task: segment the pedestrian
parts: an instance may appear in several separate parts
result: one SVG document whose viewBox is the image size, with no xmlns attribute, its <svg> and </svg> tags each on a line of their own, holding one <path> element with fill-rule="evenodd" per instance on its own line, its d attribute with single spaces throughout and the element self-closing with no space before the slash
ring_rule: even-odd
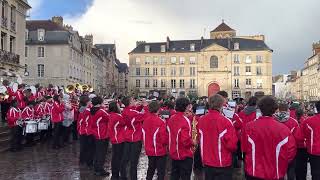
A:
<svg viewBox="0 0 320 180">
<path fill-rule="evenodd" d="M 209 98 L 209 113 L 200 118 L 198 126 L 201 153 L 202 155 L 202 161 L 205 167 L 205 179 L 208 180 L 232 180 L 232 153 L 236 151 L 238 138 L 237 137 L 236 132 L 230 119 L 224 117 L 221 113 L 224 101 L 223 97 L 217 94 Z"/>
<path fill-rule="evenodd" d="M 65 105 L 63 113 L 62 131 L 63 137 L 63 142 L 65 145 L 69 143 L 70 143 L 70 136 L 72 129 L 72 124 L 74 121 L 74 110 L 72 106 L 71 107 L 70 96 L 67 94 L 63 94 L 63 104 Z"/>
<path fill-rule="evenodd" d="M 190 109 L 191 105 L 189 100 L 186 98 L 178 98 L 176 101 L 176 105 L 175 110 L 178 112 L 168 120 L 167 128 L 169 135 L 169 155 L 172 160 L 171 177 L 172 180 L 177 180 L 181 178 L 183 180 L 189 180 L 191 177 L 193 161 L 193 152 L 192 150 L 197 140 L 193 140 L 191 132 L 192 132 L 190 120 L 183 114 Z"/>
<path fill-rule="evenodd" d="M 119 103 L 115 102 L 117 101 L 112 101 L 109 105 L 110 120 L 109 121 L 109 131 L 110 141 L 112 145 L 112 158 L 111 163 L 112 175 L 111 179 L 114 180 L 122 179 L 126 179 L 126 169 L 123 165 L 124 161 L 124 157 L 125 135 L 126 123 L 122 115 L 121 115 Z"/>
<path fill-rule="evenodd" d="M 108 126 L 109 116 L 105 109 L 102 106 L 103 100 L 101 97 L 97 96 L 97 97 L 92 98 L 92 103 L 93 107 L 90 110 L 92 125 L 91 129 L 95 139 L 95 146 L 94 167 L 94 171 L 95 175 L 100 176 L 109 176 L 110 173 L 105 170 L 104 167 L 108 146 L 109 141 L 108 134 Z"/>
<path fill-rule="evenodd" d="M 64 105 L 61 99 L 60 95 L 54 95 L 53 99 L 54 101 L 53 106 L 51 112 L 51 120 L 53 124 L 54 128 L 53 137 L 53 147 L 54 149 L 58 149 L 62 147 L 62 127 L 63 117 Z"/>
<path fill-rule="evenodd" d="M 166 167 L 167 152 L 166 150 L 168 142 L 168 134 L 166 128 L 166 121 L 160 118 L 159 117 L 160 104 L 156 101 L 152 101 L 149 105 L 149 112 L 145 115 L 142 129 L 143 135 L 144 146 L 146 154 L 148 157 L 148 168 L 147 173 L 146 180 L 152 180 L 156 169 L 157 171 L 158 180 L 164 180 Z"/>
<path fill-rule="evenodd" d="M 307 173 L 308 153 L 306 147 L 306 141 L 304 137 L 302 137 L 304 138 L 297 142 L 297 147 L 296 164 L 295 172 L 296 176 L 296 180 L 306 180 L 307 174 Z M 304 115 L 304 112 L 302 108 L 298 108 L 300 109 L 297 109 L 296 114 L 297 121 L 298 121 L 300 126 L 300 130 L 302 130 L 302 122 L 306 119 Z"/>
<path fill-rule="evenodd" d="M 6 122 L 6 116 L 11 104 L 11 102 L 15 93 L 14 93 L 12 89 L 9 85 L 10 85 L 10 82 L 7 80 L 3 80 L 2 83 L 3 86 L 6 87 L 7 91 L 7 96 L 4 100 L 0 102 L 1 106 L 1 116 L 2 122 Z"/>
<path fill-rule="evenodd" d="M 302 132 L 304 136 L 306 139 L 306 145 L 309 156 L 311 171 L 312 180 L 319 180 L 320 178 L 320 125 L 319 120 L 320 122 L 320 114 L 318 113 L 313 116 L 309 118 L 302 122 Z M 320 112 L 320 101 L 316 101 L 315 105 L 317 112 Z"/>
<path fill-rule="evenodd" d="M 284 179 L 289 163 L 294 159 L 296 152 L 296 142 L 288 127 L 274 119 L 273 115 L 279 107 L 273 96 L 265 96 L 258 101 L 258 106 L 262 114 L 258 119 L 247 124 L 242 133 L 241 145 L 245 158 L 245 172 L 247 180 L 264 179 Z"/>
<path fill-rule="evenodd" d="M 11 103 L 11 107 L 8 112 L 7 115 L 7 117 L 8 125 L 11 130 L 10 151 L 13 152 L 19 151 L 22 150 L 22 145 L 21 143 L 23 138 L 22 135 L 23 131 L 22 124 L 20 124 L 19 120 L 21 120 L 21 110 L 17 107 L 18 105 L 17 100 L 12 100 Z"/>
</svg>

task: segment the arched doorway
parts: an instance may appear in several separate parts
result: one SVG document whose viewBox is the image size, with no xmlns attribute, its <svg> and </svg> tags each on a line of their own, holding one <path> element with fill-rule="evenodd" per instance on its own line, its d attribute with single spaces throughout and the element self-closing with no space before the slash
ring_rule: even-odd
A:
<svg viewBox="0 0 320 180">
<path fill-rule="evenodd" d="M 220 92 L 220 86 L 216 83 L 211 83 L 208 87 L 208 97 L 209 97 L 216 94 L 219 90 Z"/>
</svg>

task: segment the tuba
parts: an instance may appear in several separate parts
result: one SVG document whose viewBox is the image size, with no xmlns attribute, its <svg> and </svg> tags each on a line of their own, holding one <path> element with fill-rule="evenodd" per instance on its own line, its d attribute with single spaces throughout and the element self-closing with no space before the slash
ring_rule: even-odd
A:
<svg viewBox="0 0 320 180">
<path fill-rule="evenodd" d="M 65 92 L 69 94 L 74 92 L 76 88 L 75 85 L 67 85 L 66 89 L 65 87 Z"/>
<path fill-rule="evenodd" d="M 82 85 L 82 89 L 84 92 L 89 91 L 89 86 L 87 84 L 83 84 L 85 85 Z"/>
</svg>

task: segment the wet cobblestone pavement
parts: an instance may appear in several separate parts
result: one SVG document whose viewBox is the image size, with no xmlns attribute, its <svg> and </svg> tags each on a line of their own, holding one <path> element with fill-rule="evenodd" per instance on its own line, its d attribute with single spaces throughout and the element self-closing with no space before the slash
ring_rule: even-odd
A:
<svg viewBox="0 0 320 180">
<path fill-rule="evenodd" d="M 110 176 L 105 178 L 97 177 L 94 175 L 92 170 L 90 170 L 86 167 L 80 167 L 78 163 L 79 149 L 78 141 L 67 145 L 63 148 L 58 150 L 52 150 L 48 144 L 42 144 L 38 143 L 37 146 L 25 148 L 23 151 L 14 153 L 10 152 L 4 152 L 0 154 L 0 180 L 106 180 L 110 179 Z M 145 179 L 147 168 L 147 157 L 141 153 L 138 169 L 138 179 Z M 109 145 L 109 150 L 107 156 L 107 162 L 105 165 L 107 170 L 111 173 L 110 167 L 111 149 Z M 235 175 L 234 175 L 235 179 L 243 179 L 242 174 Z M 194 179 L 199 180 L 203 180 L 202 176 L 197 175 Z"/>
</svg>

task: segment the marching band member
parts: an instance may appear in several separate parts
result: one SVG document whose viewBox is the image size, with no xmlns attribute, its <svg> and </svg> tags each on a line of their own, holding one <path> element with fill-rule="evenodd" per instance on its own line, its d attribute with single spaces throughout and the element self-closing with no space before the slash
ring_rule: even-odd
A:
<svg viewBox="0 0 320 180">
<path fill-rule="evenodd" d="M 21 145 L 22 140 L 23 136 L 22 138 L 23 129 L 22 126 L 19 125 L 17 121 L 21 119 L 21 110 L 17 107 L 18 105 L 16 100 L 13 100 L 12 99 L 10 111 L 9 109 L 7 116 L 8 125 L 11 129 L 11 136 L 10 151 L 14 152 L 22 149 L 22 143 Z"/>
<path fill-rule="evenodd" d="M 245 155 L 245 171 L 247 180 L 256 179 L 284 179 L 289 163 L 294 159 L 296 152 L 296 143 L 294 138 L 289 129 L 285 125 L 278 122 L 272 117 L 278 108 L 278 104 L 274 98 L 270 96 L 265 96 L 259 101 L 258 106 L 263 115 L 256 120 L 249 123 L 244 128 L 242 134 L 242 138 L 241 142 L 242 150 Z"/>
<path fill-rule="evenodd" d="M 232 153 L 236 151 L 237 147 L 237 143 L 238 139 L 234 128 L 231 120 L 225 117 L 220 113 L 222 109 L 224 101 L 223 97 L 217 94 L 209 98 L 209 113 L 200 118 L 198 126 L 199 131 L 200 147 L 201 151 L 202 161 L 205 166 L 205 179 L 208 180 L 232 180 Z"/>
<path fill-rule="evenodd" d="M 74 111 L 70 101 L 70 96 L 68 94 L 64 94 L 62 95 L 63 99 L 63 102 L 65 106 L 63 113 L 63 117 L 62 130 L 63 143 L 65 144 L 70 143 L 70 136 L 72 128 L 72 124 L 74 121 Z"/>
<path fill-rule="evenodd" d="M 93 136 L 92 137 L 91 129 L 90 129 L 92 125 L 91 126 L 90 111 L 89 104 L 90 100 L 88 96 L 81 96 L 80 99 L 79 118 L 78 116 L 77 128 L 80 138 L 80 155 L 79 160 L 80 158 L 80 164 L 85 164 L 89 167 L 93 167 L 93 160 L 95 149 L 95 140 Z"/>
<path fill-rule="evenodd" d="M 235 113 L 234 118 L 234 126 L 239 133 L 240 136 L 241 131 L 246 125 L 248 123 L 255 120 L 256 119 L 257 101 L 258 101 L 257 97 L 254 97 L 254 96 L 249 99 L 248 104 L 239 114 Z"/>
<path fill-rule="evenodd" d="M 53 106 L 51 112 L 51 120 L 54 126 L 53 143 L 53 147 L 54 149 L 58 149 L 62 147 L 61 141 L 62 139 L 62 127 L 63 117 L 64 105 L 61 99 L 60 95 L 55 95 L 53 98 L 54 101 Z"/>
<path fill-rule="evenodd" d="M 92 132 L 95 138 L 95 154 L 94 167 L 95 175 L 100 176 L 108 176 L 110 173 L 105 170 L 104 167 L 108 145 L 108 126 L 109 116 L 106 111 L 102 108 L 103 99 L 101 97 L 97 96 L 92 99 L 92 103 L 93 107 L 90 110 L 90 112 L 92 120 Z"/>
<path fill-rule="evenodd" d="M 190 105 L 190 101 L 186 98 L 178 98 L 176 101 L 176 108 L 177 113 L 168 120 L 167 128 L 169 135 L 169 154 L 172 160 L 171 179 L 177 180 L 181 178 L 183 180 L 189 180 L 192 172 L 193 154 L 192 150 L 194 145 L 196 144 L 196 140 L 192 141 L 191 130 L 191 124 L 188 118 L 184 116 L 184 114 Z"/>
<path fill-rule="evenodd" d="M 33 101 L 27 101 L 27 106 L 23 109 L 22 114 L 22 118 L 24 121 L 29 120 L 33 120 L 34 118 L 34 110 L 35 102 Z M 26 147 L 35 145 L 34 139 L 34 135 L 33 133 L 30 133 L 26 134 Z"/>
<path fill-rule="evenodd" d="M 165 175 L 166 163 L 167 155 L 166 157 L 167 152 L 166 150 L 168 142 L 168 134 L 166 130 L 166 123 L 164 119 L 159 118 L 159 114 L 160 104 L 156 101 L 152 101 L 149 105 L 149 112 L 145 116 L 142 128 L 144 145 L 145 151 L 148 158 L 148 167 L 146 179 L 148 180 L 152 180 L 156 169 L 157 169 L 158 180 L 164 180 Z"/>
<path fill-rule="evenodd" d="M 295 172 L 296 176 L 296 180 L 306 180 L 307 174 L 308 155 L 308 153 L 306 147 L 306 139 L 303 137 L 302 137 L 303 139 L 297 142 L 297 147 L 296 164 Z M 301 132 L 302 130 L 302 121 L 303 123 L 306 118 L 304 116 L 304 111 L 302 108 L 298 108 L 296 112 L 297 122 L 298 120 L 300 127 Z"/>
<path fill-rule="evenodd" d="M 18 89 L 16 93 L 15 94 L 16 99 L 18 104 L 18 108 L 20 109 L 24 109 L 26 105 L 26 102 L 24 100 L 24 95 L 23 91 L 25 87 L 25 86 L 24 84 L 20 84 L 19 86 L 18 84 Z"/>
<path fill-rule="evenodd" d="M 123 98 L 122 103 L 126 106 L 123 110 L 122 115 L 124 118 L 126 122 L 127 127 L 126 132 L 126 140 L 124 158 L 125 163 L 123 165 L 125 168 L 129 162 L 130 164 L 130 179 L 135 180 L 137 180 L 137 167 L 141 151 L 142 145 L 142 124 L 143 120 L 142 117 L 144 113 L 140 112 L 140 111 L 143 107 L 143 106 L 136 106 L 136 104 L 132 97 L 127 97 Z M 145 108 L 146 106 L 146 102 L 144 102 L 144 106 Z"/>
<path fill-rule="evenodd" d="M 110 141 L 112 144 L 112 158 L 111 163 L 112 175 L 111 179 L 117 180 L 120 177 L 120 179 L 126 179 L 126 168 L 123 167 L 124 160 L 123 156 L 125 143 L 125 135 L 126 123 L 123 117 L 120 113 L 120 108 L 119 104 L 115 101 L 114 101 L 109 104 L 110 119 L 109 122 L 109 131 Z M 119 175 L 120 172 L 120 176 Z"/>
<path fill-rule="evenodd" d="M 10 104 L 14 95 L 13 90 L 9 87 L 9 83 L 10 84 L 8 80 L 3 80 L 2 84 L 7 88 L 7 94 L 9 97 L 3 101 L 1 103 L 1 114 L 2 122 L 6 122 L 6 116 L 8 111 L 10 107 Z"/>
<path fill-rule="evenodd" d="M 319 124 L 320 118 L 320 113 L 319 115 L 320 109 L 320 101 L 317 101 L 315 104 L 316 109 L 318 113 L 315 115 L 307 119 L 302 122 L 302 132 L 304 136 L 306 139 L 306 145 L 309 156 L 310 163 L 311 167 L 311 173 L 312 179 L 316 180 L 320 179 L 320 132 L 320 122 Z"/>
</svg>

